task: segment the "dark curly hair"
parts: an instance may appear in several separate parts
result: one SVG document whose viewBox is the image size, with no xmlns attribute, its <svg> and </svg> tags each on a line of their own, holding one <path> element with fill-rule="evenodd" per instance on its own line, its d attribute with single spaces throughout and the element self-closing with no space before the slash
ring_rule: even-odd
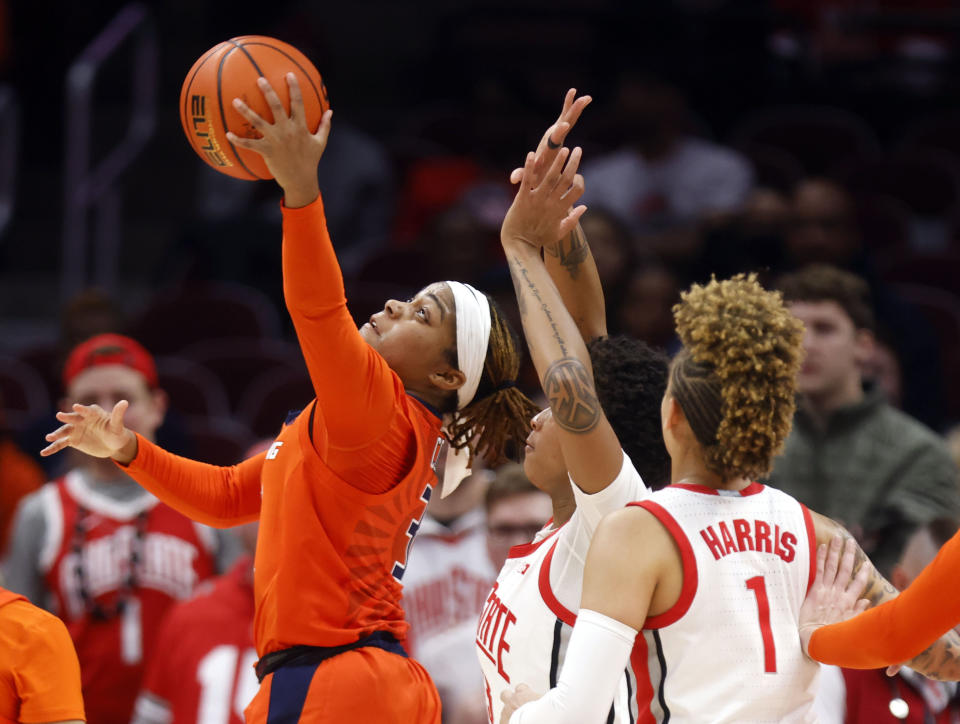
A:
<svg viewBox="0 0 960 724">
<path fill-rule="evenodd" d="M 660 407 L 667 385 L 669 361 L 665 354 L 641 341 L 622 335 L 594 339 L 588 344 L 597 395 L 603 410 L 622 446 L 646 484 L 652 488 L 661 488 L 670 481 L 670 461 L 662 437 Z"/>
</svg>

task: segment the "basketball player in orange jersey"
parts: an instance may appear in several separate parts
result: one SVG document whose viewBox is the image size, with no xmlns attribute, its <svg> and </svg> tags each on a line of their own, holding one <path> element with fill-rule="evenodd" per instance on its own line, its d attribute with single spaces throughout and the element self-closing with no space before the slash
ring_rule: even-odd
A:
<svg viewBox="0 0 960 724">
<path fill-rule="evenodd" d="M 19 722 L 78 724 L 85 721 L 78 658 L 63 621 L 29 603 L 26 598 L 0 587 L 0 724 L 15 724 Z"/>
<path fill-rule="evenodd" d="M 221 527 L 261 520 L 255 563 L 255 635 L 261 688 L 246 712 L 247 722 L 440 722 L 437 692 L 421 666 L 406 657 L 402 644 L 407 628 L 399 602 L 406 555 L 436 480 L 434 468 L 446 437 L 454 448 L 498 460 L 509 442 L 523 442 L 534 407 L 514 386 L 520 355 L 506 321 L 485 295 L 462 283 L 433 283 L 407 302 L 390 300 L 358 332 L 347 309 L 342 278 L 326 227 L 316 171 L 332 125 L 329 110 L 314 135 L 306 129 L 300 89 L 290 74 L 291 113 L 264 79 L 259 82 L 276 122 L 268 124 L 238 99 L 234 103 L 263 138 L 253 140 L 229 136 L 231 143 L 260 152 L 284 192 L 283 276 L 285 297 L 317 396 L 283 429 L 269 451 L 233 467 L 218 467 L 174 457 L 123 427 L 124 401 L 109 411 L 80 405 L 58 417 L 65 424 L 48 436 L 47 456 L 69 445 L 101 457 L 111 457 L 152 492 L 197 520 Z M 577 222 L 572 217 L 555 230 L 558 239 Z"/>
<path fill-rule="evenodd" d="M 763 290 L 753 277 L 740 277 L 691 288 L 673 311 L 683 348 L 673 362 L 661 410 L 663 434 L 671 460 L 671 486 L 604 518 L 594 537 L 587 560 L 580 610 L 557 686 L 541 698 L 525 686 L 505 694 L 501 724 L 605 722 L 621 673 L 628 664 L 633 677 L 631 714 L 634 721 L 803 721 L 810 717 L 818 667 L 803 655 L 797 630 L 800 609 L 815 572 L 817 539 L 839 532 L 835 523 L 816 515 L 785 494 L 753 481 L 767 469 L 788 433 L 794 405 L 795 378 L 802 352 L 802 325 L 784 308 L 779 294 Z M 517 242 L 508 253 L 512 267 L 533 265 L 536 255 Z M 949 637 L 938 649 L 952 658 L 957 638 Z M 930 656 L 915 662 L 918 671 L 932 671 L 933 660 Z M 860 586 L 876 575 L 862 565 L 857 577 Z M 724 667 L 704 652 L 723 652 Z M 840 536 L 834 536 L 831 555 L 839 556 Z M 855 542 L 847 540 L 848 555 L 853 555 Z M 533 299 L 534 289 L 523 289 Z"/>
</svg>

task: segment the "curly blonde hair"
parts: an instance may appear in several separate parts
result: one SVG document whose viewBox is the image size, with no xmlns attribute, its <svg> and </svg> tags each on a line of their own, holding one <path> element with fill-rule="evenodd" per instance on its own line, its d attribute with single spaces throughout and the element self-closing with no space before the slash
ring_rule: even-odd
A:
<svg viewBox="0 0 960 724">
<path fill-rule="evenodd" d="M 673 308 L 676 329 L 684 348 L 671 367 L 672 392 L 702 446 L 707 467 L 725 479 L 737 477 L 755 478 L 769 472 L 774 457 L 780 452 L 790 430 L 795 404 L 796 376 L 803 358 L 803 326 L 784 306 L 780 292 L 765 290 L 758 282 L 755 274 L 741 275 L 719 282 L 714 278 L 706 285 L 694 284 Z"/>
</svg>

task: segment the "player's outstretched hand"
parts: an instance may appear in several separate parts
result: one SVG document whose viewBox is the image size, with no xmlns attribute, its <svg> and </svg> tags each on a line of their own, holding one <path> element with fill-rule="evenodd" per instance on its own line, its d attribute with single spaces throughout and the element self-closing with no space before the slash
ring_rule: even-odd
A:
<svg viewBox="0 0 960 724">
<path fill-rule="evenodd" d="M 123 425 L 124 414 L 129 405 L 128 401 L 120 400 L 109 414 L 98 405 L 88 405 L 74 404 L 69 412 L 59 411 L 55 417 L 64 424 L 56 430 L 46 435 L 46 439 L 50 444 L 41 451 L 41 456 L 50 456 L 69 446 L 89 455 L 102 458 L 111 457 L 123 464 L 129 463 L 135 456 L 137 451 L 137 443 L 135 434 Z"/>
<path fill-rule="evenodd" d="M 540 182 L 534 185 L 527 181 L 534 176 L 535 153 L 528 153 L 524 169 L 524 178 L 501 227 L 501 240 L 505 248 L 518 243 L 529 245 L 539 250 L 541 246 L 556 241 L 571 231 L 586 210 L 585 206 L 572 207 L 584 192 L 584 178 L 577 172 L 582 154 L 581 148 L 577 147 L 571 152 L 566 148 L 561 148 Z"/>
<path fill-rule="evenodd" d="M 865 610 L 870 604 L 869 600 L 860 598 L 869 577 L 871 564 L 865 561 L 855 577 L 852 575 L 857 545 L 853 538 L 847 538 L 845 545 L 841 536 L 834 536 L 829 545 L 819 545 L 817 553 L 817 575 L 799 612 L 799 629 L 803 650 L 807 655 L 810 638 L 815 630 L 821 626 L 841 622 Z"/>
<path fill-rule="evenodd" d="M 577 97 L 575 88 L 571 88 L 566 93 L 562 109 L 557 121 L 546 130 L 535 152 L 535 158 L 532 178 L 527 179 L 533 185 L 537 185 L 541 179 L 542 174 L 550 167 L 564 143 L 567 135 L 576 123 L 582 112 L 593 99 L 589 95 Z M 511 183 L 516 184 L 524 177 L 525 168 L 517 168 L 512 171 L 510 178 Z"/>
<path fill-rule="evenodd" d="M 231 132 L 226 133 L 228 140 L 235 145 L 259 153 L 263 158 L 269 170 L 285 193 L 285 202 L 288 207 L 295 208 L 311 203 L 318 195 L 317 165 L 324 152 L 330 134 L 332 111 L 328 109 L 323 115 L 316 133 L 311 133 L 307 127 L 302 96 L 296 77 L 292 72 L 286 75 L 290 98 L 290 112 L 286 112 L 278 95 L 267 80 L 261 77 L 258 81 L 258 85 L 273 115 L 274 123 L 269 123 L 254 111 L 240 98 L 233 99 L 233 105 L 250 123 L 261 134 L 262 138 L 243 138 Z"/>
<path fill-rule="evenodd" d="M 530 687 L 525 684 L 520 684 L 515 687 L 501 693 L 501 700 L 504 706 L 501 713 L 500 724 L 509 724 L 510 719 L 515 711 L 525 704 L 540 698 Z"/>
</svg>

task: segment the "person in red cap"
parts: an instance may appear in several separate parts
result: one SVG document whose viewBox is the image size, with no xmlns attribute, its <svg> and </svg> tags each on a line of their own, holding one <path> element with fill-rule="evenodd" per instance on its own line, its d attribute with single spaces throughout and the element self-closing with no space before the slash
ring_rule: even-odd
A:
<svg viewBox="0 0 960 724">
<path fill-rule="evenodd" d="M 129 723 L 146 663 L 150 658 L 160 620 L 172 604 L 191 595 L 197 583 L 213 575 L 220 560 L 234 553 L 238 544 L 226 545 L 226 537 L 192 521 L 156 499 L 112 462 L 76 452 L 68 473 L 24 498 L 18 507 L 3 571 L 7 587 L 58 615 L 67 625 L 81 664 L 84 703 L 89 720 L 100 724 Z M 155 363 L 150 353 L 134 340 L 117 334 L 101 334 L 87 340 L 71 350 L 63 370 L 64 397 L 60 409 L 70 410 L 73 403 L 96 404 L 109 408 L 121 399 L 130 401 L 126 424 L 151 441 L 167 410 L 167 397 L 159 387 Z"/>
</svg>

